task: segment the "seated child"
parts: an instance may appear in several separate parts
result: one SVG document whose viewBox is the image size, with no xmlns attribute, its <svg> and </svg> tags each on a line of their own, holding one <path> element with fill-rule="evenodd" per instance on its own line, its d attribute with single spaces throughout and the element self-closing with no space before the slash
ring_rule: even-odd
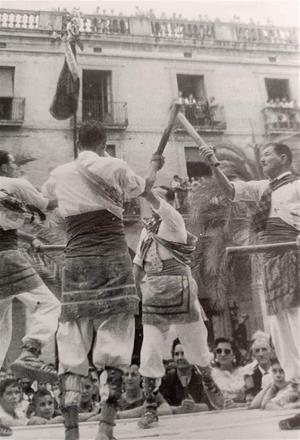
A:
<svg viewBox="0 0 300 440">
<path fill-rule="evenodd" d="M 291 409 L 300 407 L 300 395 L 297 384 L 293 384 L 285 381 L 285 375 L 284 371 L 281 367 L 277 359 L 273 359 L 271 362 L 271 370 L 272 374 L 273 382 L 260 391 L 255 397 L 249 407 L 251 409 L 256 409 L 258 408 L 271 410 L 280 409 Z"/>
<path fill-rule="evenodd" d="M 55 400 L 50 391 L 45 389 L 41 389 L 36 392 L 33 397 L 31 408 L 32 413 L 30 414 L 30 418 L 27 425 L 37 425 L 48 424 L 63 423 L 63 418 L 58 410 L 55 409 Z"/>
</svg>

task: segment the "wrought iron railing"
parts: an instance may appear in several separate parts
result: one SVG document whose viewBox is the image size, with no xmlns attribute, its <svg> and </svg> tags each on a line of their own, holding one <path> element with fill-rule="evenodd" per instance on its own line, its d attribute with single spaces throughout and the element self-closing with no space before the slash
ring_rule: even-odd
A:
<svg viewBox="0 0 300 440">
<path fill-rule="evenodd" d="M 223 131 L 226 129 L 226 125 L 225 114 L 223 105 L 214 104 L 210 106 L 207 104 L 203 106 L 195 104 L 184 104 L 182 107 L 182 111 L 185 115 L 189 122 L 197 129 L 205 131 Z M 176 131 L 180 130 L 184 130 L 179 122 L 175 127 Z"/>
<path fill-rule="evenodd" d="M 280 108 L 267 107 L 263 109 L 263 113 L 265 122 L 265 128 L 268 133 L 277 132 L 295 131 L 300 132 L 300 108 Z"/>
<path fill-rule="evenodd" d="M 99 100 L 87 100 L 83 99 L 82 102 L 82 121 L 93 120 L 101 121 L 104 125 L 109 126 L 115 127 L 126 128 L 128 124 L 127 102 L 118 102 Z"/>
<path fill-rule="evenodd" d="M 21 124 L 24 122 L 25 106 L 25 98 L 18 98 L 16 97 L 12 98 L 4 97 L 0 97 L 0 125 L 9 124 Z"/>
</svg>

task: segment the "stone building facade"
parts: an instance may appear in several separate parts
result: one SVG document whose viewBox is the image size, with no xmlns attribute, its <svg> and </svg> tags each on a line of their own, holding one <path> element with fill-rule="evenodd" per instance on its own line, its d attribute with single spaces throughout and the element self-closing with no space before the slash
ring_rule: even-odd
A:
<svg viewBox="0 0 300 440">
<path fill-rule="evenodd" d="M 156 149 L 167 120 L 170 106 L 180 92 L 186 99 L 190 94 L 197 101 L 203 98 L 209 100 L 212 96 L 213 122 L 198 115 L 191 121 L 206 142 L 216 145 L 233 144 L 247 151 L 249 143 L 262 144 L 269 140 L 284 140 L 294 149 L 296 169 L 300 171 L 300 154 L 297 148 L 300 133 L 299 102 L 299 50 L 297 29 L 232 23 L 191 21 L 179 19 L 157 19 L 149 17 L 132 17 L 93 15 L 82 15 L 80 31 L 84 50 L 77 55 L 81 84 L 78 111 L 78 123 L 90 118 L 102 120 L 108 128 L 108 149 L 110 153 L 126 160 L 137 173 L 145 175 L 152 152 Z M 0 9 L 0 131 L 1 149 L 28 154 L 38 159 L 26 165 L 26 172 L 34 184 L 39 187 L 54 167 L 73 158 L 73 120 L 57 121 L 50 115 L 49 110 L 64 59 L 64 44 L 60 38 L 65 29 L 68 18 L 64 12 L 6 10 Z M 201 165 L 194 142 L 179 125 L 171 136 L 165 153 L 166 164 L 159 178 L 160 183 L 169 184 L 174 174 L 184 177 L 201 174 Z M 129 223 L 127 228 L 129 244 L 134 250 L 140 225 Z M 269 105 L 280 99 L 281 105 Z"/>
</svg>

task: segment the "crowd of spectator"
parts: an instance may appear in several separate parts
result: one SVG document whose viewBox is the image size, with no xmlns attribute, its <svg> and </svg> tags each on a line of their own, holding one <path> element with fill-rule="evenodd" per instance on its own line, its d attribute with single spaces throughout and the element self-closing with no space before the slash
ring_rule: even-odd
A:
<svg viewBox="0 0 300 440">
<path fill-rule="evenodd" d="M 214 96 L 207 98 L 202 95 L 198 98 L 195 98 L 193 94 L 189 94 L 186 98 L 180 90 L 178 95 L 181 100 L 182 104 L 182 109 L 186 117 L 192 125 L 199 126 L 215 127 L 217 125 L 223 122 L 222 119 L 222 107 L 217 102 Z"/>
<path fill-rule="evenodd" d="M 259 331 L 254 335 L 246 355 L 242 354 L 234 341 L 222 337 L 215 340 L 213 349 L 212 376 L 226 399 L 224 409 L 231 408 L 268 409 L 272 410 L 281 409 L 292 409 L 300 407 L 300 384 L 286 382 L 284 373 L 275 355 L 269 336 L 263 332 Z M 50 384 L 33 382 L 26 378 L 20 379 L 15 378 L 10 370 L 2 368 L 0 372 L 0 405 L 1 435 L 8 434 L 12 426 L 39 425 L 63 423 L 63 419 L 60 407 L 60 392 L 58 383 Z M 196 366 L 189 363 L 185 357 L 183 345 L 176 338 L 169 350 L 170 358 L 165 361 L 166 371 L 157 396 L 160 415 L 181 414 L 213 410 L 204 391 L 201 374 Z M 138 365 L 134 364 L 124 370 L 123 393 L 119 402 L 118 419 L 140 417 L 144 411 L 145 399 L 142 388 L 142 379 L 140 375 Z M 82 378 L 82 385 L 79 421 L 99 421 L 101 412 L 101 403 L 99 395 L 99 372 L 91 365 L 88 377 Z"/>
<path fill-rule="evenodd" d="M 298 105 L 297 101 L 293 100 L 289 101 L 286 97 L 282 98 L 271 99 L 267 101 L 264 109 L 264 113 L 266 120 L 267 127 L 272 129 L 288 129 L 292 128 L 299 129 L 300 127 L 300 109 Z"/>
</svg>

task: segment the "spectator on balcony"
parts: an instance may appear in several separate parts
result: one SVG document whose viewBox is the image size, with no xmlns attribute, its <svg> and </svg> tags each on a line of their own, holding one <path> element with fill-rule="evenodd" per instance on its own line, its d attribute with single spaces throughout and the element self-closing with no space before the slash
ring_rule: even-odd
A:
<svg viewBox="0 0 300 440">
<path fill-rule="evenodd" d="M 268 99 L 266 103 L 266 108 L 275 108 L 276 106 L 274 99 Z"/>
<path fill-rule="evenodd" d="M 189 121 L 193 124 L 195 123 L 195 115 L 196 101 L 193 95 L 194 94 L 189 94 L 188 98 L 185 99 L 185 104 L 186 116 Z"/>
<path fill-rule="evenodd" d="M 286 97 L 283 97 L 280 102 L 280 107 L 283 108 L 290 108 L 289 102 L 288 102 Z"/>
<path fill-rule="evenodd" d="M 269 107 L 266 107 L 264 111 L 264 113 L 266 120 L 266 124 L 268 128 L 276 128 L 279 121 L 277 113 L 274 112 L 273 108 Z"/>
<path fill-rule="evenodd" d="M 204 125 L 205 121 L 205 115 L 204 111 L 205 103 L 205 99 L 202 95 L 198 100 L 195 109 L 195 114 L 196 124 L 202 126 L 200 125 Z"/>
<path fill-rule="evenodd" d="M 174 174 L 173 179 L 171 183 L 171 186 L 174 192 L 175 196 L 174 208 L 175 207 L 178 211 L 180 208 L 179 193 L 179 189 L 181 186 L 181 180 L 179 176 Z"/>
<path fill-rule="evenodd" d="M 275 108 L 281 108 L 281 101 L 279 97 L 278 96 L 275 100 Z"/>
</svg>

